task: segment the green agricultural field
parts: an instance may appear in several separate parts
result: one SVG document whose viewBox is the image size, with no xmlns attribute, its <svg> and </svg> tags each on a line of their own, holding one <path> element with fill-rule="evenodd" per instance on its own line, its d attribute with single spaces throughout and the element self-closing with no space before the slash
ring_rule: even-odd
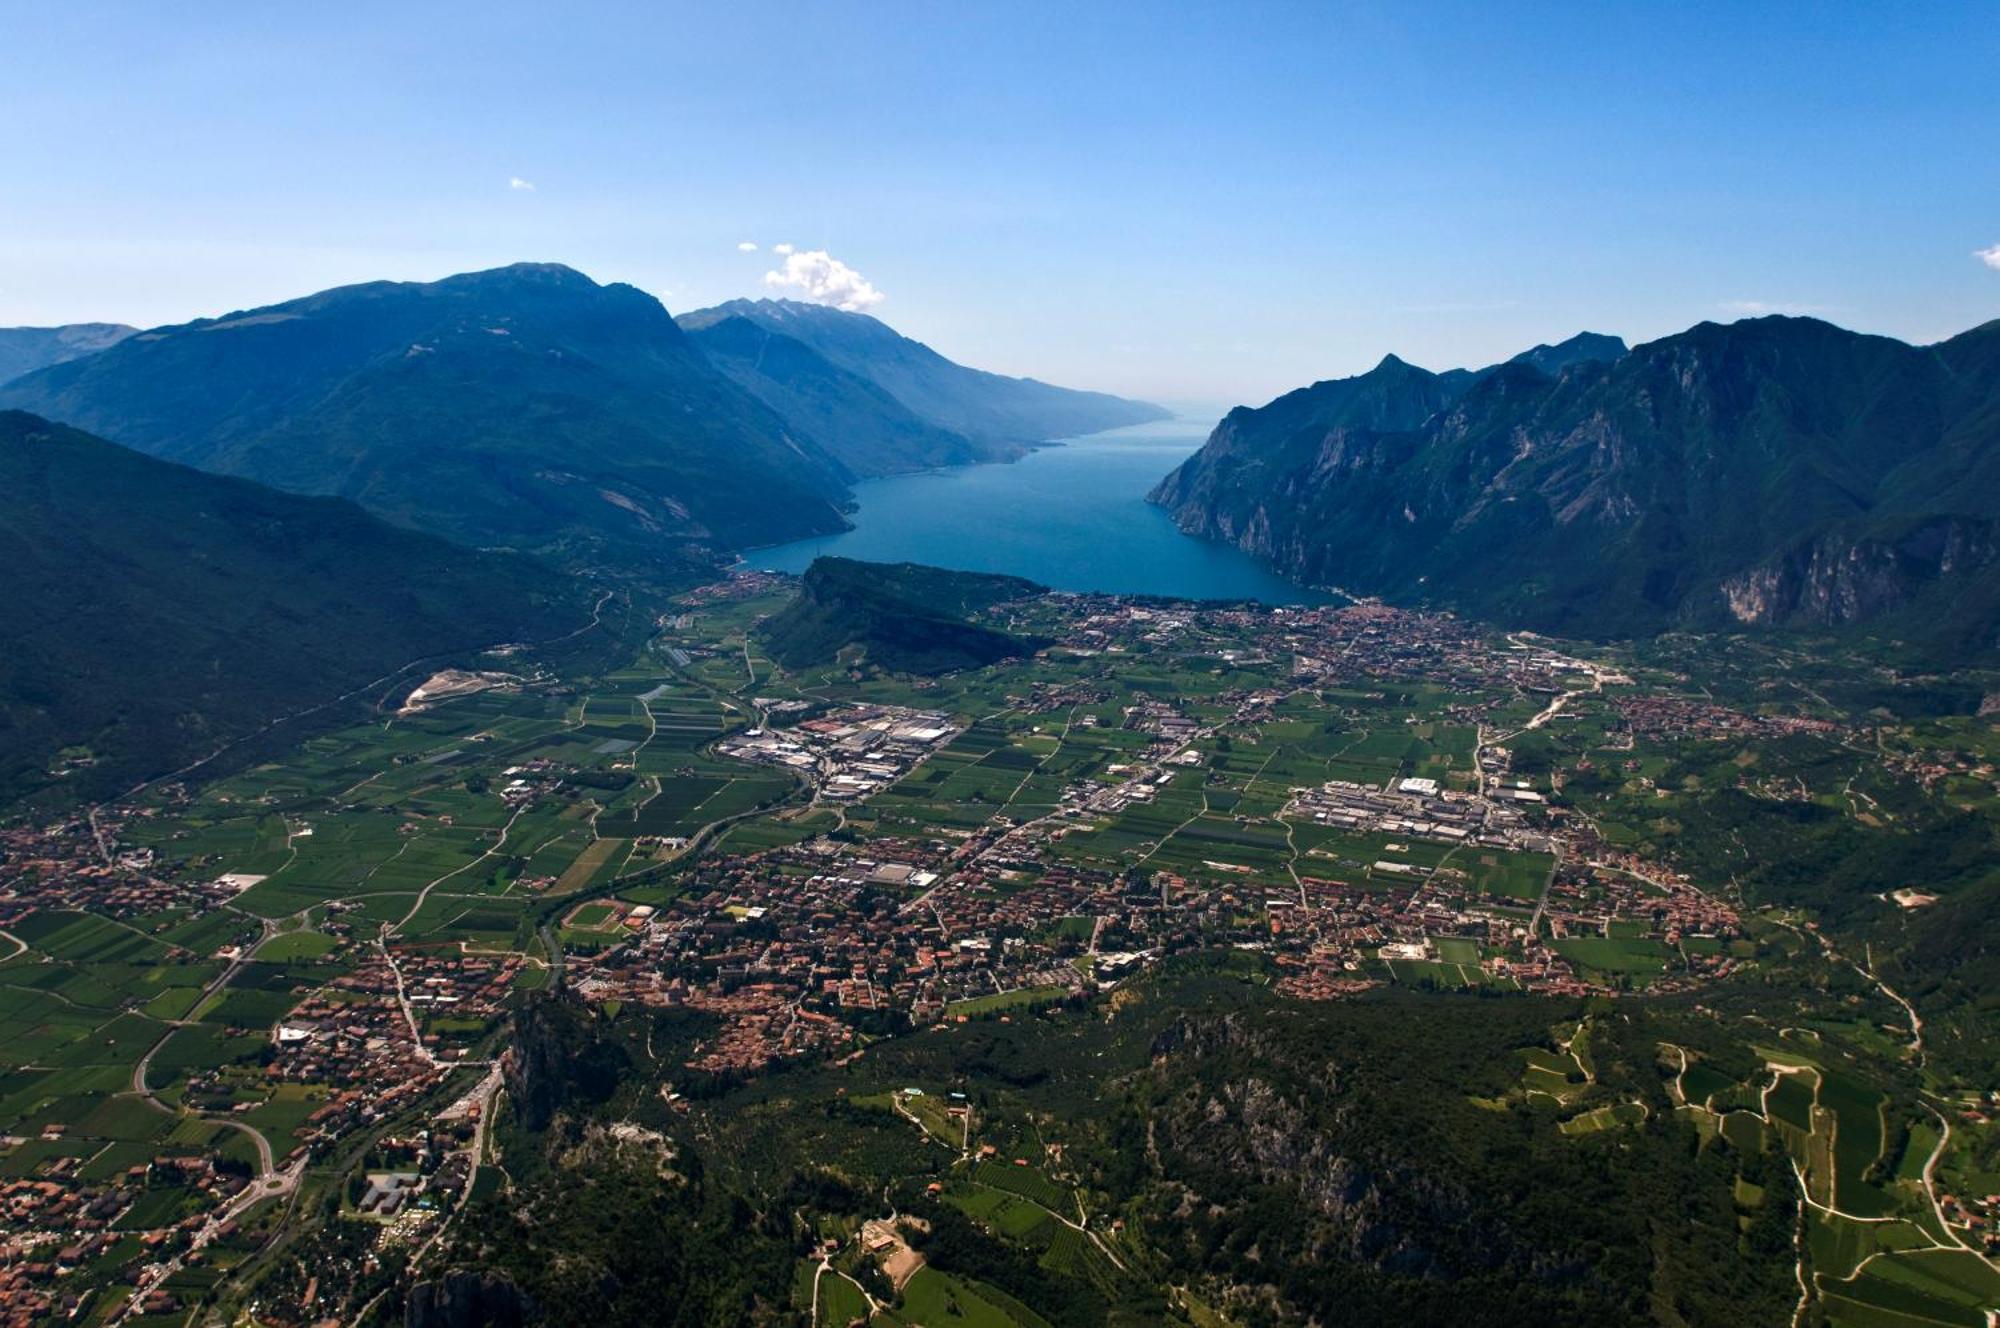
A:
<svg viewBox="0 0 2000 1328">
<path fill-rule="evenodd" d="M 1565 1134 L 1584 1135 L 1638 1124 L 1646 1119 L 1647 1111 L 1643 1104 L 1634 1102 L 1603 1106 L 1581 1113 L 1562 1122 L 1559 1127 Z"/>
<path fill-rule="evenodd" d="M 1637 975 L 1663 972 L 1670 966 L 1674 953 L 1661 942 L 1640 938 L 1573 936 L 1552 942 L 1552 948 L 1581 967 L 1607 973 Z"/>
<path fill-rule="evenodd" d="M 890 1321 L 918 1325 L 962 1324 L 969 1328 L 1047 1328 L 1047 1321 L 997 1289 L 978 1282 L 970 1282 L 927 1268 L 918 1271 L 903 1290 L 903 1306 Z"/>
<path fill-rule="evenodd" d="M 1812 1111 L 1816 1096 L 1817 1074 L 1788 1073 L 1778 1075 L 1774 1086 L 1766 1097 L 1768 1114 L 1773 1122 L 1785 1125 L 1802 1134 L 1810 1133 L 1812 1129 Z"/>
<path fill-rule="evenodd" d="M 1697 1105 L 1707 1104 L 1711 1099 L 1736 1087 L 1736 1081 L 1703 1060 L 1692 1060 L 1681 1077 L 1683 1092 L 1690 1103 Z"/>
<path fill-rule="evenodd" d="M 948 1016 L 978 1016 L 1038 1006 L 1061 1000 L 1067 995 L 1067 990 L 1061 986 L 1023 988 L 990 994 L 949 1003 L 946 1008 Z"/>
<path fill-rule="evenodd" d="M 979 1163 L 972 1174 L 972 1179 L 980 1184 L 1024 1198 L 1052 1212 L 1067 1215 L 1074 1206 L 1070 1195 L 1033 1166 L 1018 1165 L 1010 1161 L 988 1160 Z"/>
<path fill-rule="evenodd" d="M 257 948 L 256 955 L 260 961 L 279 963 L 295 961 L 323 959 L 339 946 L 340 942 L 335 938 L 316 931 L 302 930 L 279 934 Z"/>
<path fill-rule="evenodd" d="M 1819 1103 L 1833 1113 L 1836 1205 L 1843 1211 L 1862 1218 L 1892 1215 L 1898 1208 L 1896 1198 L 1864 1179 L 1864 1174 L 1877 1162 L 1885 1143 L 1882 1115 L 1884 1096 L 1846 1072 L 1831 1069 L 1822 1076 Z"/>
<path fill-rule="evenodd" d="M 1006 1191 L 977 1184 L 955 1186 L 949 1196 L 951 1202 L 991 1230 L 1007 1238 L 1043 1244 L 1037 1237 L 1045 1236 L 1050 1227 L 1060 1225 L 1044 1206 Z"/>
<path fill-rule="evenodd" d="M 1444 962 L 1425 960 L 1399 960 L 1388 961 L 1388 968 L 1399 983 L 1417 987 L 1433 987 L 1449 989 L 1492 984 L 1495 980 L 1482 972 L 1475 963 Z"/>
<path fill-rule="evenodd" d="M 1531 902 L 1540 896 L 1554 868 L 1554 859 L 1547 854 L 1518 852 L 1480 847 L 1466 847 L 1448 858 L 1449 866 L 1465 873 L 1473 888 L 1482 893 Z"/>
<path fill-rule="evenodd" d="M 817 1291 L 819 1302 L 818 1323 L 843 1328 L 856 1319 L 867 1316 L 867 1302 L 860 1288 L 846 1277 L 831 1271 L 817 1276 Z M 809 1286 L 807 1305 L 811 1304 L 812 1291 Z"/>
</svg>

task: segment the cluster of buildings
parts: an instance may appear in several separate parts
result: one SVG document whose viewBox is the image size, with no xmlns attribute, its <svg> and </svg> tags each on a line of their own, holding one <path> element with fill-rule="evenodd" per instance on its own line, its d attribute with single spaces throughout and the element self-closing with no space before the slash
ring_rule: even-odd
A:
<svg viewBox="0 0 2000 1328">
<path fill-rule="evenodd" d="M 1984 754 L 1957 749 L 1925 748 L 1913 751 L 1902 751 L 1886 748 L 1878 753 L 1884 767 L 1890 771 L 1913 779 L 1927 790 L 1933 790 L 1944 779 L 1967 779 L 1979 781 L 2000 793 L 2000 772 L 1992 759 Z"/>
<path fill-rule="evenodd" d="M 836 801 L 852 801 L 885 789 L 962 730 L 949 715 L 884 705 L 845 706 L 784 728 L 762 727 L 726 739 L 717 746 L 721 754 L 743 760 L 786 767 L 813 781 L 821 798 Z"/>
<path fill-rule="evenodd" d="M 1347 995 L 1382 981 L 1397 961 L 1423 961 L 1460 980 L 1552 992 L 1610 991 L 1603 974 L 1565 959 L 1556 942 L 1584 934 L 1658 939 L 1735 936 L 1735 912 L 1667 871 L 1627 862 L 1588 833 L 1537 808 L 1543 796 L 1509 778 L 1505 747 L 1480 747 L 1477 789 L 1446 789 L 1423 777 L 1391 779 L 1384 788 L 1338 780 L 1294 790 L 1282 816 L 1345 834 L 1406 838 L 1464 851 L 1566 855 L 1544 899 L 1494 895 L 1436 853 L 1356 859 L 1331 851 L 1296 858 L 1294 885 L 1277 889 L 1246 868 L 1212 863 L 1198 874 L 1086 865 L 1060 847 L 1079 826 L 1153 799 L 1176 778 L 1205 779 L 1205 747 L 1221 728 L 1267 720 L 1288 694 L 1264 685 L 1206 694 L 1200 719 L 1168 700 L 1140 697 L 1121 707 L 1122 726 L 1150 741 L 1064 789 L 1053 813 L 923 837 L 822 840 L 690 864 L 683 894 L 619 930 L 609 949 L 570 960 L 576 988 L 588 998 L 704 1010 L 718 1022 L 687 1065 L 708 1072 L 748 1074 L 783 1058 L 842 1052 L 859 1033 L 975 1017 L 1111 985 L 1165 954 L 1225 944 L 1262 951 L 1279 965 L 1283 992 L 1312 1000 Z M 1377 605 L 1281 612 L 1175 610 L 1091 596 L 1068 598 L 1064 649 L 1108 655 L 1154 647 L 1205 651 L 1218 624 L 1253 636 L 1251 645 L 1213 649 L 1222 666 L 1290 656 L 1299 687 L 1330 677 L 1443 680 L 1484 695 L 1573 695 L 1594 670 L 1530 640 L 1497 643 L 1444 616 L 1411 614 Z M 949 715 L 859 704 L 725 741 L 725 754 L 791 767 L 825 799 L 848 802 L 885 788 L 959 732 Z M 1093 726 L 1109 693 L 1087 682 L 1033 683 L 1010 704 Z M 1719 947 L 1704 947 L 1654 982 L 1678 983 L 1733 963 Z"/>
<path fill-rule="evenodd" d="M 1345 780 L 1332 780 L 1315 789 L 1297 789 L 1282 813 L 1286 816 L 1353 833 L 1395 834 L 1445 843 L 1542 852 L 1550 850 L 1549 835 L 1529 821 L 1512 789 L 1500 797 L 1442 790 L 1434 780 L 1407 777 L 1384 789 Z"/>
<path fill-rule="evenodd" d="M 1797 733 L 1836 734 L 1840 726 L 1826 720 L 1802 716 L 1749 714 L 1695 698 L 1651 695 L 1632 695 L 1617 697 L 1611 704 L 1630 733 L 1651 738 L 1709 740 L 1729 737 L 1778 736 Z"/>
<path fill-rule="evenodd" d="M 205 911 L 229 900 L 244 887 L 230 877 L 190 882 L 169 880 L 153 871 L 153 851 L 118 847 L 123 818 L 103 811 L 95 824 L 84 816 L 44 825 L 22 824 L 0 829 L 0 928 L 37 910 L 60 909 L 94 913 L 120 919 L 158 915 L 171 910 Z"/>
<path fill-rule="evenodd" d="M 298 1136 L 303 1146 L 328 1142 L 355 1128 L 389 1118 L 434 1086 L 444 1073 L 422 1054 L 392 996 L 315 993 L 302 1002 L 272 1031 L 273 1053 L 262 1073 L 272 1081 L 312 1085 L 326 1090 L 326 1099 L 307 1116 Z"/>
<path fill-rule="evenodd" d="M 1944 1219 L 1952 1226 L 1971 1238 L 1988 1257 L 2000 1256 L 2000 1192 L 1992 1192 L 1983 1186 L 1978 1186 L 1970 1193 L 1955 1193 L 1940 1189 L 1936 1197 Z M 1957 1111 L 1960 1121 L 1975 1130 L 1991 1127 L 2000 1116 L 2000 1090 L 1988 1090 L 1971 1103 L 1959 1105 Z"/>
<path fill-rule="evenodd" d="M 1441 942 L 1471 941 L 1474 955 L 1459 978 L 1552 993 L 1581 993 L 1611 989 L 1561 955 L 1553 943 L 1567 936 L 1611 934 L 1614 924 L 1632 923 L 1671 946 L 1686 936 L 1736 936 L 1735 911 L 1667 873 L 1646 882 L 1612 865 L 1559 870 L 1540 926 L 1529 916 L 1533 901 L 1485 895 L 1454 869 L 1385 876 L 1356 861 L 1353 881 L 1305 876 L 1296 891 L 1276 891 L 1249 881 L 1194 881 L 1164 870 L 1133 877 L 1027 855 L 1012 841 L 990 837 L 963 842 L 893 843 L 908 860 L 883 860 L 884 841 L 858 845 L 823 841 L 712 861 L 698 867 L 695 888 L 663 906 L 609 950 L 570 960 L 575 988 L 587 998 L 702 1010 L 719 1019 L 688 1068 L 750 1074 L 777 1061 L 848 1048 L 855 1033 L 967 1018 L 1011 1008 L 1013 996 L 1049 1001 L 1114 984 L 1166 954 L 1228 944 L 1269 954 L 1284 974 L 1280 990 L 1310 1000 L 1351 994 L 1381 981 L 1383 960 L 1438 960 Z M 1691 954 L 1658 982 L 1673 985 L 1734 964 L 1720 951 Z"/>
<path fill-rule="evenodd" d="M 184 1250 L 217 1209 L 247 1185 L 247 1176 L 218 1168 L 211 1157 L 164 1154 L 101 1178 L 86 1177 L 84 1159 L 67 1155 L 48 1158 L 32 1174 L 0 1184 L 0 1328 L 25 1328 L 63 1317 L 82 1307 L 72 1279 L 79 1270 L 125 1255 L 127 1263 L 154 1262 Z M 126 1230 L 133 1207 L 157 1188 L 187 1196 L 188 1216 L 175 1212 L 167 1223 Z M 156 1290 L 142 1308 L 147 1312 L 166 1312 L 177 1307 L 172 1295 Z"/>
</svg>

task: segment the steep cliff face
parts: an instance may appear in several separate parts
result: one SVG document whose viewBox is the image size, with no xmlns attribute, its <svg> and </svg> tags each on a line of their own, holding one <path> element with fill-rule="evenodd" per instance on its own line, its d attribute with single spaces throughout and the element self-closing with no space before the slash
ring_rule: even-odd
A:
<svg viewBox="0 0 2000 1328">
<path fill-rule="evenodd" d="M 1723 581 L 1722 591 L 1732 616 L 1746 624 L 1802 623 L 1817 626 L 1837 626 L 1876 617 L 1906 605 L 1942 581 L 1969 578 L 1992 567 L 2000 554 L 1993 521 L 1946 517 L 1923 521 L 1899 536 L 1873 537 L 1830 532 L 1811 538 L 1774 559 Z"/>
<path fill-rule="evenodd" d="M 1160 483 L 1149 498 L 1172 511 L 1185 530 L 1229 540 L 1269 558 L 1275 551 L 1257 547 L 1252 527 L 1270 525 L 1257 517 L 1260 510 L 1303 503 L 1316 486 L 1366 468 L 1378 460 L 1373 441 L 1384 435 L 1417 428 L 1460 396 L 1465 384 L 1411 365 L 1391 355 L 1364 376 L 1321 382 L 1285 395 L 1261 408 L 1236 407 L 1222 420 L 1201 451 Z"/>
<path fill-rule="evenodd" d="M 493 1272 L 450 1271 L 433 1280 L 420 1282 L 411 1288 L 405 1311 L 405 1328 L 516 1328 L 539 1317 L 537 1307 L 509 1278 Z"/>
<path fill-rule="evenodd" d="M 628 1056 L 614 1041 L 592 1035 L 592 1015 L 573 998 L 556 995 L 524 1003 L 514 1012 L 511 1044 L 504 1064 L 508 1099 L 521 1125 L 531 1131 L 545 1130 L 563 1108 L 600 1104 L 611 1097 L 629 1066 Z"/>
<path fill-rule="evenodd" d="M 1320 385 L 1224 419 L 1207 445 L 1153 492 L 1186 532 L 1229 541 L 1299 579 L 1385 596 L 1442 600 L 1486 616 L 1558 631 L 1620 635 L 1674 625 L 1841 625 L 1882 620 L 1944 593 L 1962 611 L 1983 610 L 1990 597 L 1966 591 L 1992 562 L 1993 523 L 2000 511 L 2000 333 L 1991 325 L 1929 349 L 1851 333 L 1814 320 L 1771 318 L 1724 326 L 1709 324 L 1635 349 L 1615 362 L 1534 352 L 1474 375 L 1430 375 L 1391 359 L 1359 378 Z M 1991 615 L 1970 633 L 1990 638 Z"/>
<path fill-rule="evenodd" d="M 1227 1200 L 1245 1184 L 1282 1191 L 1297 1200 L 1302 1218 L 1296 1234 L 1310 1259 L 1359 1263 L 1396 1276 L 1449 1277 L 1456 1272 L 1504 1263 L 1512 1236 L 1503 1223 L 1472 1224 L 1472 1195 L 1383 1148 L 1383 1140 L 1338 1105 L 1355 1091 L 1337 1060 L 1301 1064 L 1292 1049 L 1243 1018 L 1183 1021 L 1155 1071 L 1174 1091 L 1157 1115 L 1152 1139 L 1163 1170 L 1186 1187 L 1188 1211 L 1199 1200 Z M 1448 1242 L 1436 1238 L 1442 1231 L 1454 1232 Z"/>
<path fill-rule="evenodd" d="M 1497 1110 L 1479 1095 L 1507 1092 L 1521 1064 L 1515 1049 L 1546 1035 L 1532 1006 L 1482 1002 L 1452 1013 L 1448 1032 L 1403 1008 L 1357 1005 L 1182 1015 L 1153 1040 L 1151 1064 L 1136 1083 L 1150 1184 L 1140 1220 L 1174 1275 L 1215 1292 L 1232 1316 L 1274 1323 L 1599 1324 L 1649 1322 L 1653 1304 L 1675 1302 L 1679 1323 L 1759 1322 L 1782 1313 L 1795 1293 L 1785 1239 L 1745 1260 L 1729 1195 L 1734 1166 L 1720 1151 L 1698 1158 L 1691 1139 L 1669 1123 L 1581 1148 L 1556 1128 L 1554 1112 L 1527 1103 Z M 1647 1033 L 1620 1027 L 1591 1045 L 1603 1091 L 1667 1113 Z"/>
</svg>

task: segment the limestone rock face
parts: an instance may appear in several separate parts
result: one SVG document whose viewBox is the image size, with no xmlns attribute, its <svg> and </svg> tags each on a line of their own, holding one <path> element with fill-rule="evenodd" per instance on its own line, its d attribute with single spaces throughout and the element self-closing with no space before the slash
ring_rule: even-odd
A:
<svg viewBox="0 0 2000 1328">
<path fill-rule="evenodd" d="M 1366 375 L 1316 384 L 1255 409 L 1232 410 L 1203 447 L 1150 494 L 1187 533 L 1232 543 L 1298 580 L 1402 600 L 1444 603 L 1495 621 L 1586 636 L 1635 635 L 1676 627 L 1867 627 L 1955 654 L 1991 648 L 2000 625 L 2000 562 L 1993 551 L 2000 514 L 2000 322 L 1926 348 L 1858 334 L 1807 318 L 1762 318 L 1725 326 L 1710 323 L 1630 350 L 1584 337 L 1482 370 L 1433 374 L 1390 356 Z"/>
<path fill-rule="evenodd" d="M 434 1280 L 417 1283 L 411 1290 L 405 1313 L 406 1328 L 518 1328 L 534 1317 L 535 1306 L 507 1277 L 491 1272 L 451 1271 Z"/>
</svg>

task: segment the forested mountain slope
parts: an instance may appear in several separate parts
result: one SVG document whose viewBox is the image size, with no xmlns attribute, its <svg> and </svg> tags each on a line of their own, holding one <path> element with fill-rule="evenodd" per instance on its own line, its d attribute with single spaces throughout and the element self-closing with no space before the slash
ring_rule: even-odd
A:
<svg viewBox="0 0 2000 1328">
<path fill-rule="evenodd" d="M 321 703 L 418 658 L 557 636 L 591 622 L 590 598 L 582 584 L 518 556 L 472 551 L 384 523 L 343 500 L 297 496 L 159 461 L 21 412 L 0 412 L 0 596 L 9 605 L 0 632 L 0 802 L 53 785 L 98 794 L 177 767 L 278 716 Z"/>
</svg>

